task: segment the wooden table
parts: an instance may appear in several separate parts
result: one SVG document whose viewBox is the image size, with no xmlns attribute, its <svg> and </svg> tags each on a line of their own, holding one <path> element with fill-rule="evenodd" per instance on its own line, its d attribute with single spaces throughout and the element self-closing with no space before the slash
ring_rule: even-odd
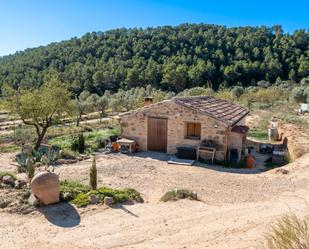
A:
<svg viewBox="0 0 309 249">
<path fill-rule="evenodd" d="M 212 147 L 200 146 L 198 146 L 197 149 L 197 159 L 198 161 L 200 152 L 210 153 L 212 158 L 211 161 L 212 159 L 212 165 L 214 162 L 214 160 L 216 149 Z"/>
<path fill-rule="evenodd" d="M 116 142 L 119 146 L 121 150 L 121 146 L 124 146 L 129 148 L 129 152 L 132 153 L 134 152 L 136 143 L 134 140 L 126 139 L 127 138 L 122 138 L 116 141 Z"/>
</svg>

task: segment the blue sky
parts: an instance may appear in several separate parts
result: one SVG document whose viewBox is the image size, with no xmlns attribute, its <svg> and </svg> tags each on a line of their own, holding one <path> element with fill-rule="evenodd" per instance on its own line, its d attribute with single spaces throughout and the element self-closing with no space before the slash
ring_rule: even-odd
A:
<svg viewBox="0 0 309 249">
<path fill-rule="evenodd" d="M 24 49 L 67 39 L 81 36 L 87 32 L 100 31 L 123 27 L 142 27 L 166 25 L 176 25 L 182 23 L 204 23 L 219 24 L 229 26 L 252 26 L 282 24 L 284 31 L 292 32 L 296 29 L 309 29 L 309 0 L 258 0 L 203 0 L 179 1 L 173 0 L 168 1 L 158 0 L 36 0 L 0 0 L 0 56 Z"/>
</svg>

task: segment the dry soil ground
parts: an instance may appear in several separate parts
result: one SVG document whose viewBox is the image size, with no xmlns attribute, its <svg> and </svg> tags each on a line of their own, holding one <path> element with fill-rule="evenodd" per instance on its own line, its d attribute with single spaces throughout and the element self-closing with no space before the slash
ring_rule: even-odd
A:
<svg viewBox="0 0 309 249">
<path fill-rule="evenodd" d="M 298 158 L 292 163 L 283 168 L 289 170 L 289 174 L 284 175 L 273 170 L 261 173 L 257 171 L 247 170 L 233 170 L 220 167 L 184 166 L 166 164 L 166 155 L 149 153 L 141 153 L 134 156 L 97 154 L 97 162 L 99 185 L 105 185 L 117 188 L 132 187 L 138 190 L 146 201 L 142 204 L 125 205 L 108 208 L 101 206 L 92 206 L 82 209 L 77 209 L 68 204 L 56 205 L 44 208 L 27 215 L 13 214 L 0 211 L 0 249 L 18 249 L 22 248 L 43 249 L 60 249 L 129 248 L 227 248 L 257 248 L 268 225 L 272 224 L 284 214 L 291 212 L 300 215 L 309 214 L 309 132 L 287 124 L 284 129 L 289 139 L 290 149 L 294 151 Z M 62 166 L 55 169 L 62 179 L 72 179 L 81 180 L 88 184 L 88 176 L 91 160 L 87 160 L 76 164 Z M 201 201 L 195 201 L 185 200 L 163 203 L 158 200 L 167 191 L 175 187 L 188 188 L 197 192 Z M 16 167 L 12 163 L 13 154 L 0 154 L 0 171 L 6 170 L 14 171 Z"/>
<path fill-rule="evenodd" d="M 272 224 L 283 214 L 292 212 L 303 215 L 308 213 L 309 189 L 309 154 L 304 155 L 293 163 L 285 167 L 291 172 L 285 175 L 272 171 L 257 173 L 247 170 L 229 170 L 218 167 L 209 167 L 169 165 L 164 161 L 165 155 L 142 153 L 135 156 L 117 155 L 97 155 L 98 176 L 100 185 L 109 185 L 113 187 L 133 187 L 141 193 L 146 203 L 141 204 L 126 205 L 109 208 L 102 206 L 90 206 L 84 209 L 77 209 L 67 204 L 57 205 L 42 209 L 27 215 L 0 213 L 0 248 L 69 249 L 81 248 L 85 249 L 104 248 L 256 248 L 268 224 Z M 57 171 L 62 179 L 79 179 L 87 182 L 88 171 L 92 161 L 88 160 L 76 164 L 59 167 Z M 158 200 L 166 191 L 176 187 L 184 187 L 197 191 L 200 201 L 183 200 L 175 202 L 162 203 Z M 13 170 L 7 155 L 1 155 L 0 170 Z"/>
</svg>

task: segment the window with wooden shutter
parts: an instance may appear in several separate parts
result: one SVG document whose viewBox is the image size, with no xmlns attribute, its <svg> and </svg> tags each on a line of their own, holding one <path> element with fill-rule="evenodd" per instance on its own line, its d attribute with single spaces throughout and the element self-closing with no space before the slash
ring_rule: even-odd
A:
<svg viewBox="0 0 309 249">
<path fill-rule="evenodd" d="M 186 124 L 186 138 L 193 139 L 200 139 L 201 137 L 201 124 L 199 123 L 193 123 L 189 122 L 187 123 Z"/>
</svg>

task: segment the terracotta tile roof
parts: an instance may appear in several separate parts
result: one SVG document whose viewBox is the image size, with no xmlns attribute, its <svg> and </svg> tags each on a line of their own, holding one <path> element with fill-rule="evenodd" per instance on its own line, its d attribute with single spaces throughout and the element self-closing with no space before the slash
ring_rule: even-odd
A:
<svg viewBox="0 0 309 249">
<path fill-rule="evenodd" d="M 210 96 L 199 96 L 197 97 L 184 97 L 174 98 L 173 101 L 181 105 L 192 109 L 214 118 L 230 126 L 234 125 L 250 112 L 248 109 L 225 100 L 218 99 L 214 97 Z"/>
</svg>

